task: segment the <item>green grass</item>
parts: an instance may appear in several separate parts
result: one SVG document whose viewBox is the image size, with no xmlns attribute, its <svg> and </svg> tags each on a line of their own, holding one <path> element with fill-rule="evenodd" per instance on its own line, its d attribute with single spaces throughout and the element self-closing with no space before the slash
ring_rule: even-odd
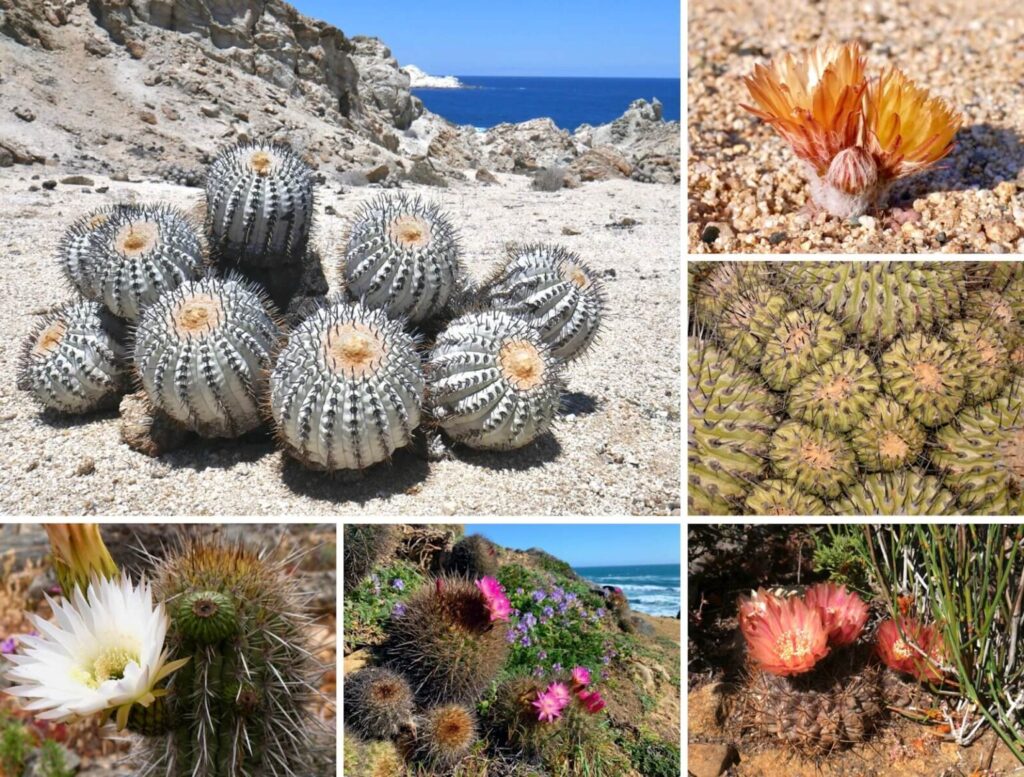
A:
<svg viewBox="0 0 1024 777">
<path fill-rule="evenodd" d="M 5 774 L 11 777 L 18 777 L 22 774 L 27 759 L 32 747 L 31 735 L 28 731 L 20 722 L 12 720 L 5 724 L 0 733 L 0 766 Z"/>
<path fill-rule="evenodd" d="M 384 638 L 386 624 L 395 605 L 405 600 L 421 585 L 425 578 L 418 568 L 406 562 L 396 562 L 390 565 L 378 568 L 352 592 L 345 595 L 343 615 L 345 647 L 350 650 L 361 645 L 380 644 Z M 398 589 L 392 584 L 396 580 L 401 580 L 404 588 Z"/>
<path fill-rule="evenodd" d="M 678 746 L 667 742 L 645 732 L 641 732 L 635 739 L 623 739 L 619 743 L 628 756 L 633 767 L 644 777 L 676 777 L 680 774 L 681 754 Z"/>
</svg>

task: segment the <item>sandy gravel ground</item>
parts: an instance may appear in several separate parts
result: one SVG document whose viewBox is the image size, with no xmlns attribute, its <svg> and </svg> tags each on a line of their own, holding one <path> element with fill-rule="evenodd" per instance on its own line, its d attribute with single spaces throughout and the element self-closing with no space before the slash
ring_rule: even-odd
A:
<svg viewBox="0 0 1024 777">
<path fill-rule="evenodd" d="M 693 0 L 689 5 L 689 245 L 692 252 L 864 252 L 1024 253 L 1024 13 L 1018 0 L 971 2 L 865 0 Z M 800 213 L 808 195 L 800 164 L 783 140 L 738 104 L 751 101 L 741 78 L 779 53 L 808 49 L 820 40 L 860 40 L 867 51 L 870 74 L 895 64 L 916 82 L 948 101 L 966 116 L 954 151 L 936 168 L 898 183 L 884 211 L 850 220 Z"/>
<path fill-rule="evenodd" d="M 458 449 L 454 459 L 430 463 L 408 451 L 354 479 L 309 472 L 289 460 L 268 441 L 197 443 L 158 459 L 150 459 L 121 444 L 116 411 L 78 418 L 50 418 L 14 387 L 18 349 L 38 314 L 70 297 L 53 254 L 66 224 L 98 205 L 128 200 L 168 202 L 189 208 L 201 199 L 201 191 L 159 183 L 121 183 L 93 175 L 95 188 L 110 187 L 104 194 L 85 187 L 60 184 L 53 191 L 29 189 L 42 183 L 13 167 L 0 176 L 0 329 L 7 344 L 0 354 L 0 511 L 21 513 L 268 514 L 446 515 L 457 514 L 664 514 L 680 510 L 678 187 L 625 181 L 601 182 L 552 194 L 531 191 L 528 178 L 503 174 L 497 187 L 464 182 L 447 189 L 422 189 L 419 193 L 442 202 L 460 227 L 468 265 L 477 278 L 486 274 L 502 254 L 506 241 L 556 241 L 576 251 L 604 276 L 612 314 L 602 339 L 589 357 L 569 371 L 566 407 L 554 433 L 517 452 L 490 454 Z M 318 190 L 319 241 L 332 289 L 339 287 L 336 263 L 345 215 L 379 189 L 345 189 L 329 184 Z"/>
</svg>

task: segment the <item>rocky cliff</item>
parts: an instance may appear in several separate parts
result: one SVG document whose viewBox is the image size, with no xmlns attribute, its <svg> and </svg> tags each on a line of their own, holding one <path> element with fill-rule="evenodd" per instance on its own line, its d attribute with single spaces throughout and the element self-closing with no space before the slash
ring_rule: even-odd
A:
<svg viewBox="0 0 1024 777">
<path fill-rule="evenodd" d="M 660 121 L 660 106 L 638 101 L 615 123 L 570 134 L 544 118 L 482 132 L 454 125 L 429 112 L 410 91 L 410 79 L 380 39 L 348 36 L 329 24 L 306 17 L 282 0 L 0 0 L 0 117 L 0 166 L 46 164 L 71 172 L 161 176 L 179 179 L 225 142 L 258 135 L 289 141 L 326 175 L 340 175 L 351 183 L 386 182 L 405 178 L 438 185 L 477 169 L 525 173 L 555 166 L 565 169 L 566 184 L 609 177 L 627 177 L 671 183 L 679 179 L 679 124 Z"/>
</svg>

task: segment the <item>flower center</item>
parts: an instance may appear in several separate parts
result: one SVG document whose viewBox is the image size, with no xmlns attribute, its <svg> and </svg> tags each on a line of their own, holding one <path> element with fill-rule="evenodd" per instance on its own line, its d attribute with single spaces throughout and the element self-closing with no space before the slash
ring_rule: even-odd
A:
<svg viewBox="0 0 1024 777">
<path fill-rule="evenodd" d="M 119 646 L 106 648 L 94 659 L 91 664 L 84 667 L 77 667 L 71 671 L 73 678 L 90 688 L 96 688 L 102 683 L 110 679 L 118 680 L 123 679 L 125 670 L 130 662 L 139 662 L 138 652 Z"/>
<path fill-rule="evenodd" d="M 892 651 L 899 659 L 904 660 L 913 657 L 915 653 L 903 639 L 897 639 L 892 646 Z"/>
<path fill-rule="evenodd" d="M 402 215 L 391 222 L 389 231 L 391 239 L 400 246 L 411 248 L 421 248 L 427 245 L 431 239 L 431 230 L 430 225 L 425 219 L 411 215 Z"/>
<path fill-rule="evenodd" d="M 155 246 L 159 237 L 159 228 L 157 224 L 144 221 L 125 225 L 116 235 L 115 244 L 120 251 L 130 257 L 138 256 L 147 252 Z"/>
<path fill-rule="evenodd" d="M 261 150 L 254 153 L 250 156 L 249 163 L 250 169 L 258 175 L 262 177 L 268 176 L 273 164 L 273 158 L 266 152 Z"/>
<path fill-rule="evenodd" d="M 186 300 L 179 306 L 174 317 L 175 328 L 180 336 L 201 335 L 211 331 L 220 325 L 223 315 L 223 309 L 219 301 L 207 294 L 198 294 Z"/>
<path fill-rule="evenodd" d="M 801 658 L 811 653 L 812 641 L 810 634 L 806 631 L 785 631 L 777 638 L 776 645 L 778 655 L 784 660 L 791 660 L 795 658 Z"/>
<path fill-rule="evenodd" d="M 382 337 L 365 325 L 360 323 L 347 323 L 337 325 L 327 332 L 325 340 L 326 355 L 335 372 L 351 373 L 358 377 L 366 377 L 375 374 L 377 364 L 386 353 Z"/>
</svg>

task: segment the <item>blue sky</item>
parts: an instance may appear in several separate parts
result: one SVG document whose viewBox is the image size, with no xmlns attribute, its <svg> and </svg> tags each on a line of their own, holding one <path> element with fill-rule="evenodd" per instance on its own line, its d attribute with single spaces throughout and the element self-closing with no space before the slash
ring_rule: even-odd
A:
<svg viewBox="0 0 1024 777">
<path fill-rule="evenodd" d="M 634 77 L 680 77 L 680 0 L 638 0 L 629 4 L 610 0 L 518 0 L 512 3 L 483 0 L 416 1 L 408 0 L 340 2 L 336 0 L 290 0 L 303 13 L 332 23 L 349 36 L 361 34 L 382 38 L 402 65 L 415 64 L 430 74 L 535 76 Z"/>
<path fill-rule="evenodd" d="M 576 567 L 593 566 L 680 563 L 680 527 L 675 525 L 613 524 L 520 524 L 516 525 L 466 524 L 466 534 L 478 533 L 503 546 L 523 550 L 536 546 Z"/>
</svg>

